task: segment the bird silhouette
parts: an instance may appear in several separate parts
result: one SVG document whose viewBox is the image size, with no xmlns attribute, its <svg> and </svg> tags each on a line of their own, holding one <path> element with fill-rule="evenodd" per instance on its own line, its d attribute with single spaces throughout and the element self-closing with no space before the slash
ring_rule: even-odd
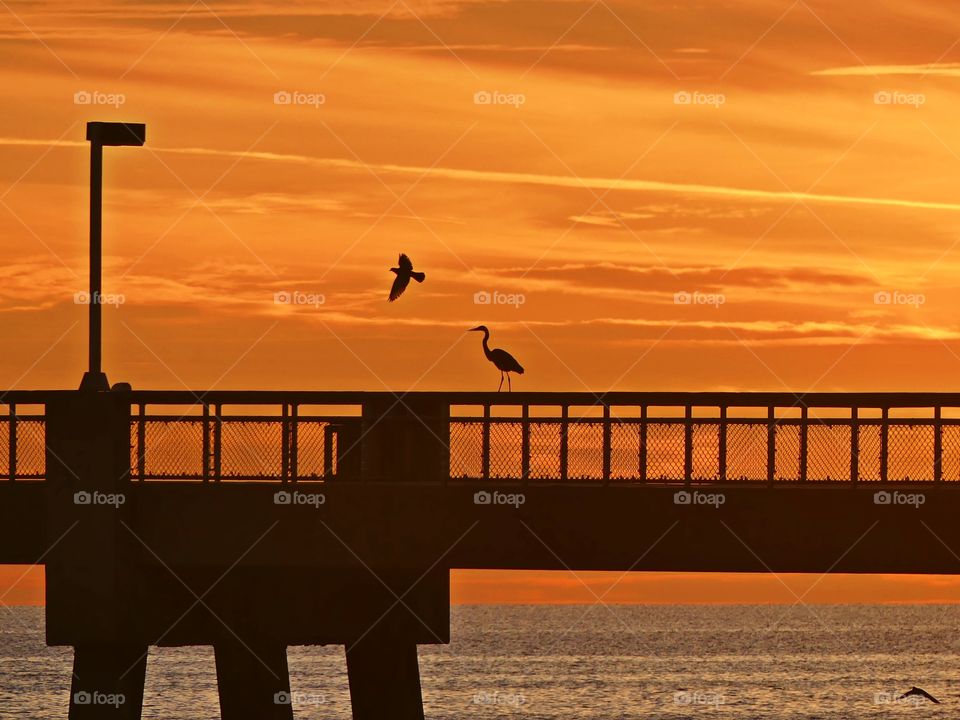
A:
<svg viewBox="0 0 960 720">
<path fill-rule="evenodd" d="M 389 296 L 389 301 L 393 302 L 404 292 L 408 285 L 411 277 L 419 283 L 425 282 L 425 274 L 421 272 L 415 272 L 411 261 L 406 254 L 400 253 L 398 260 L 398 267 L 390 268 L 390 271 L 396 274 Z"/>
<path fill-rule="evenodd" d="M 501 379 L 498 388 L 498 393 L 502 388 L 504 374 L 506 374 L 508 385 L 508 391 L 512 391 L 512 386 L 510 380 L 510 373 L 513 372 L 520 374 L 524 374 L 524 369 L 514 357 L 506 351 L 498 348 L 490 349 L 488 343 L 490 333 L 486 326 L 481 325 L 468 330 L 471 331 L 476 331 L 484 333 L 482 344 L 485 357 L 497 367 L 501 372 Z"/>
<path fill-rule="evenodd" d="M 916 696 L 925 698 L 936 704 L 941 704 L 941 702 L 921 688 L 914 686 L 909 690 L 897 699 L 902 700 L 911 696 Z"/>
</svg>

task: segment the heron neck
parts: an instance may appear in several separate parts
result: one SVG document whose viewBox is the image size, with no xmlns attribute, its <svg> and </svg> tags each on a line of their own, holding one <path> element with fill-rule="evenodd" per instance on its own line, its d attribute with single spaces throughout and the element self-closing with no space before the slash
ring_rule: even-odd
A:
<svg viewBox="0 0 960 720">
<path fill-rule="evenodd" d="M 491 354 L 491 351 L 488 344 L 489 335 L 489 331 L 485 329 L 482 343 L 483 349 L 486 357 L 489 358 Z"/>
</svg>

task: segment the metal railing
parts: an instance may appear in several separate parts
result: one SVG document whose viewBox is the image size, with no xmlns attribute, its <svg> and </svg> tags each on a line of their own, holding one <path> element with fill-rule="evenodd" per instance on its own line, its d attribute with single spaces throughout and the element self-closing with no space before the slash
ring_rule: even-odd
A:
<svg viewBox="0 0 960 720">
<path fill-rule="evenodd" d="M 416 406 L 449 418 L 448 450 L 449 475 L 424 480 L 492 480 L 508 482 L 666 483 L 683 484 L 732 482 L 757 483 L 960 483 L 960 394 L 910 393 L 867 394 L 713 393 L 421 393 L 411 396 L 382 393 L 304 392 L 189 392 L 137 391 L 127 394 L 131 404 L 130 477 L 135 481 L 238 481 L 305 482 L 338 479 L 362 479 L 360 456 L 390 452 L 389 435 L 380 449 L 364 425 L 361 409 L 403 405 L 415 396 Z M 44 398 L 58 393 L 8 392 L 5 414 L 0 414 L 0 479 L 43 479 L 46 448 L 44 414 L 19 408 L 43 408 Z M 415 415 L 402 421 L 423 424 Z"/>
<path fill-rule="evenodd" d="M 647 393 L 613 393 L 602 396 L 583 394 L 488 398 L 451 416 L 451 478 L 526 482 L 563 481 L 690 484 L 728 482 L 769 483 L 837 482 L 960 482 L 960 395 L 933 394 Z"/>
<path fill-rule="evenodd" d="M 35 412 L 22 413 L 15 402 L 8 402 L 0 416 L 0 478 L 10 481 L 43 479 L 45 475 L 45 431 L 44 416 Z"/>
<path fill-rule="evenodd" d="M 241 404 L 263 406 L 263 412 L 237 413 L 225 402 L 203 402 L 174 411 L 164 402 L 137 402 L 131 408 L 131 479 L 136 481 L 187 480 L 206 482 L 236 481 L 301 482 L 330 480 L 340 475 L 338 440 L 347 427 L 355 428 L 359 420 L 356 416 L 332 414 L 302 413 L 300 403 L 268 400 L 248 400 Z"/>
</svg>

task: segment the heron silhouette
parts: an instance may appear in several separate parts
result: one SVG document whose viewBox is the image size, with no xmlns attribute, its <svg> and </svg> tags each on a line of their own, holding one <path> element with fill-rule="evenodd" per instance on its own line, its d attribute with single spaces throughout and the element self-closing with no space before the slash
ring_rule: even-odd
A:
<svg viewBox="0 0 960 720">
<path fill-rule="evenodd" d="M 906 699 L 907 697 L 916 696 L 925 698 L 936 704 L 941 704 L 941 702 L 921 688 L 914 686 L 909 690 L 898 698 L 900 700 Z"/>
<path fill-rule="evenodd" d="M 390 268 L 390 271 L 396 274 L 389 296 L 389 301 L 393 302 L 404 292 L 408 285 L 411 277 L 419 283 L 425 282 L 425 274 L 421 272 L 415 272 L 411 261 L 406 254 L 400 253 L 398 260 L 398 267 Z"/>
<path fill-rule="evenodd" d="M 472 331 L 484 332 L 482 344 L 485 357 L 497 367 L 501 372 L 501 379 L 498 388 L 498 393 L 502 388 L 503 379 L 505 374 L 508 382 L 508 391 L 512 391 L 512 385 L 510 379 L 510 373 L 513 372 L 520 374 L 524 374 L 524 369 L 514 357 L 506 351 L 498 348 L 490 349 L 488 343 L 490 332 L 486 326 L 481 325 L 468 330 Z"/>
</svg>

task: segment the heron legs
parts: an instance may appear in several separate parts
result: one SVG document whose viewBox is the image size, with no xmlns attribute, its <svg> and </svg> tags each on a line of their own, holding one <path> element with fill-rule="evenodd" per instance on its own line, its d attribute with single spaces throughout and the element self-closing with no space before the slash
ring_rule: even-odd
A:
<svg viewBox="0 0 960 720">
<path fill-rule="evenodd" d="M 498 387 L 498 392 L 500 392 L 501 391 L 504 378 L 504 374 L 502 370 L 501 372 L 501 378 L 500 383 Z"/>
<path fill-rule="evenodd" d="M 510 376 L 509 372 L 507 372 L 508 390 L 510 392 L 512 392 L 512 385 Z"/>
</svg>

